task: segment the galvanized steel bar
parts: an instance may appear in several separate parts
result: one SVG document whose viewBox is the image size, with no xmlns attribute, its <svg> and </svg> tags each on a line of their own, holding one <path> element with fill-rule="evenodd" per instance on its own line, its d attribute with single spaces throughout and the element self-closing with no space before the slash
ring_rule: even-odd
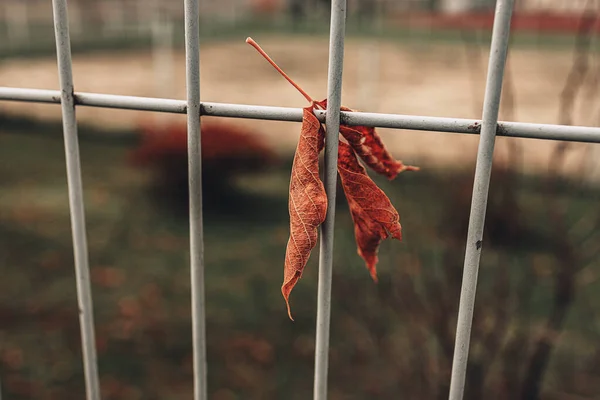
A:
<svg viewBox="0 0 600 400">
<path fill-rule="evenodd" d="M 124 96 L 109 95 L 89 93 L 75 93 L 75 101 L 77 105 L 90 106 L 105 108 L 123 109 L 149 111 L 153 111 L 184 114 L 187 112 L 187 101 L 181 100 Z"/>
<path fill-rule="evenodd" d="M 481 129 L 481 120 L 455 118 L 376 113 L 350 112 L 340 112 L 342 123 L 349 125 L 361 125 L 387 128 L 469 134 L 479 134 Z M 600 127 L 591 127 L 498 121 L 497 135 L 501 136 L 578 142 L 600 143 Z M 186 114 L 188 101 L 182 100 L 77 92 L 74 95 L 75 105 L 82 106 Z M 234 118 L 239 118 L 299 122 L 302 122 L 302 109 L 297 108 L 202 102 L 200 115 Z M 60 104 L 60 91 L 49 90 L 0 87 L 0 100 L 23 102 L 46 103 Z M 325 122 L 326 111 L 315 110 L 315 114 L 320 121 Z"/>
<path fill-rule="evenodd" d="M 68 187 L 76 277 L 84 369 L 86 384 L 86 394 L 88 400 L 100 400 L 100 395 L 94 326 L 92 294 L 91 289 L 83 196 L 77 126 L 74 99 L 74 89 L 72 71 L 72 63 L 68 23 L 67 4 L 66 0 L 52 0 L 59 78 L 61 89 L 60 93 L 66 160 Z"/>
<path fill-rule="evenodd" d="M 478 274 L 482 245 L 485 218 L 492 164 L 504 70 L 507 56 L 511 17 L 513 8 L 514 0 L 498 0 L 496 4 L 484 103 L 481 132 L 477 158 L 465 256 L 454 352 L 449 396 L 449 400 L 461 400 L 463 397 L 468 360 L 470 339 L 474 308 Z"/>
<path fill-rule="evenodd" d="M 199 0 L 185 0 L 185 35 L 187 111 L 188 147 L 189 198 L 191 281 L 192 312 L 193 355 L 194 377 L 194 400 L 207 400 L 206 330 L 204 272 L 204 251 L 203 230 L 201 152 L 200 119 L 200 86 L 199 25 Z"/>
<path fill-rule="evenodd" d="M 321 227 L 319 263 L 315 359 L 314 384 L 314 400 L 327 400 L 328 361 L 330 333 L 331 298 L 333 255 L 335 211 L 337 176 L 338 142 L 339 132 L 343 66 L 346 10 L 346 0 L 333 0 L 331 6 L 330 38 L 329 43 L 328 92 L 326 127 L 326 139 L 324 161 L 324 183 L 328 201 L 326 218 Z"/>
<path fill-rule="evenodd" d="M 187 111 L 187 101 L 170 99 L 143 97 L 104 94 L 80 92 L 74 93 L 74 101 L 76 105 L 81 106 L 148 111 L 185 114 Z M 4 87 L 0 87 L 0 100 L 23 102 L 44 103 L 49 103 L 60 104 L 61 100 L 60 91 L 39 89 L 28 89 Z"/>
</svg>

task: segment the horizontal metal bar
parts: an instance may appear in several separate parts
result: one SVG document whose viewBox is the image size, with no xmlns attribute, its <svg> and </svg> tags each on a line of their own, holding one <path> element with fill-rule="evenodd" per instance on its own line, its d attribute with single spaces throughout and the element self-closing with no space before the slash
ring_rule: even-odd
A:
<svg viewBox="0 0 600 400">
<path fill-rule="evenodd" d="M 76 105 L 105 108 L 111 108 L 172 113 L 186 114 L 187 110 L 187 102 L 184 100 L 178 100 L 155 98 L 128 96 L 104 94 L 75 92 L 74 95 Z M 60 90 L 27 89 L 4 87 L 0 87 L 0 100 L 41 103 L 50 103 L 61 104 Z"/>
<path fill-rule="evenodd" d="M 471 134 L 480 134 L 481 120 L 454 118 L 375 113 L 351 112 L 341 112 L 341 123 L 348 125 L 361 125 L 385 128 Z M 499 121 L 497 136 L 594 143 L 600 143 L 600 127 L 573 126 Z M 180 100 L 117 95 L 75 92 L 75 105 L 82 106 L 124 109 L 184 114 L 187 113 L 187 101 Z M 302 122 L 302 109 L 298 108 L 263 106 L 236 104 L 201 102 L 201 115 L 211 116 L 298 122 Z M 60 104 L 60 92 L 55 90 L 26 89 L 5 87 L 0 87 L 0 100 L 11 101 Z M 325 122 L 326 111 L 316 110 L 316 116 L 320 121 Z"/>
</svg>

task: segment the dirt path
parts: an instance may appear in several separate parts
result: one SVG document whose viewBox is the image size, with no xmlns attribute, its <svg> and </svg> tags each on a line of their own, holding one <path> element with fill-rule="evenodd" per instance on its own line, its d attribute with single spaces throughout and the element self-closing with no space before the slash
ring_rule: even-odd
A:
<svg viewBox="0 0 600 400">
<path fill-rule="evenodd" d="M 345 56 L 343 98 L 344 105 L 366 111 L 449 117 L 480 118 L 488 53 L 485 49 L 467 51 L 463 44 L 430 44 L 410 45 L 394 43 L 379 44 L 379 61 L 370 56 L 377 51 L 367 49 L 366 41 L 348 40 Z M 305 105 L 304 99 L 241 39 L 235 43 L 206 44 L 201 51 L 201 97 L 204 101 L 297 107 Z M 515 120 L 524 122 L 557 123 L 559 96 L 572 62 L 572 52 L 518 48 L 511 51 L 509 64 L 516 100 Z M 116 54 L 110 53 L 76 56 L 74 60 L 74 74 L 77 91 L 143 96 L 156 96 L 151 54 L 143 51 Z M 478 141 L 475 136 L 425 132 L 397 131 L 382 129 L 382 135 L 394 153 L 406 162 L 423 166 L 472 165 Z M 315 98 L 322 98 L 326 96 L 327 40 L 311 38 L 278 39 L 255 37 L 259 42 L 285 70 Z M 59 85 L 54 58 L 40 61 L 11 60 L 0 64 L 0 86 L 54 89 Z M 149 118 L 153 114 L 119 110 L 83 108 L 78 109 L 79 121 L 113 128 L 132 127 L 139 118 Z M 295 148 L 299 124 L 285 122 L 231 120 L 256 128 L 283 153 Z M 519 139 L 526 153 L 525 167 L 529 170 L 545 171 L 555 142 Z M 14 103 L 1 103 L 1 109 L 19 115 L 34 115 L 41 119 L 60 119 L 60 109 L 54 105 Z M 172 91 L 162 96 L 184 99 L 185 95 L 185 77 L 184 54 L 176 53 Z M 579 105 L 574 122 L 583 125 L 596 125 L 598 106 L 591 90 L 585 108 Z M 596 161 L 600 158 L 598 145 L 575 145 L 569 164 L 569 171 L 577 172 L 583 149 L 594 149 Z M 498 157 L 505 154 L 508 139 L 500 138 L 497 148 Z M 512 118 L 503 106 L 500 119 Z M 162 115 L 161 117 L 183 120 L 183 116 Z M 599 166 L 595 177 L 600 177 Z"/>
</svg>

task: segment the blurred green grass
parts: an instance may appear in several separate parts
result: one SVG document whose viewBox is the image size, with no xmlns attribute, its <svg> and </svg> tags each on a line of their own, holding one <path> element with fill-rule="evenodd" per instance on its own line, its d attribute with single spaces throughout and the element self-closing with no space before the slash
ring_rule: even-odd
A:
<svg viewBox="0 0 600 400">
<path fill-rule="evenodd" d="M 83 126 L 80 146 L 102 391 L 106 399 L 187 398 L 192 391 L 188 221 L 152 201 L 147 188 L 150 176 L 124 165 L 131 142 L 88 140 L 94 132 Z M 305 399 L 311 397 L 316 306 L 317 250 L 290 299 L 295 322 L 288 320 L 280 290 L 288 226 L 287 197 L 291 158 L 282 167 L 257 175 L 239 177 L 233 200 L 205 209 L 206 294 L 210 397 L 217 399 Z M 373 283 L 356 251 L 351 220 L 341 192 L 336 218 L 330 380 L 331 399 L 389 398 L 402 391 L 410 398 L 447 380 L 446 372 L 422 364 L 426 354 L 436 354 L 435 337 L 418 343 L 408 329 L 422 317 L 412 303 L 392 301 L 408 280 L 414 280 L 414 292 L 428 308 L 439 306 L 426 287 L 429 278 L 461 280 L 448 263 L 462 266 L 465 239 L 446 221 L 468 219 L 468 204 L 456 206 L 451 197 L 459 184 L 472 181 L 472 169 L 433 171 L 424 166 L 422 172 L 401 174 L 393 183 L 374 177 L 400 212 L 405 241 L 385 241 L 380 248 L 379 285 Z M 84 393 L 63 144 L 59 125 L 38 125 L 13 122 L 0 129 L 0 343 L 2 387 L 9 398 L 79 399 Z M 531 298 L 528 304 L 510 303 L 511 329 L 542 323 L 552 302 L 552 273 L 557 267 L 545 205 L 549 196 L 542 178 L 519 176 L 516 195 L 528 212 L 522 215 L 536 234 L 504 247 L 485 241 L 477 300 L 491 309 L 496 306 L 485 299 L 494 289 L 498 269 L 507 268 L 513 289 L 537 274 L 529 289 Z M 576 372 L 580 362 L 594 354 L 600 331 L 596 310 L 600 309 L 599 284 L 595 282 L 581 288 L 559 345 L 549 376 L 560 376 L 562 365 Z M 597 207 L 600 192 L 563 181 L 558 201 L 568 205 L 568 220 L 575 221 Z M 453 311 L 459 300 L 455 285 L 442 294 Z M 560 390 L 559 378 L 546 380 L 545 391 Z M 535 258 L 542 272 L 529 269 Z"/>
<path fill-rule="evenodd" d="M 235 40 L 242 40 L 249 36 L 310 36 L 327 37 L 329 33 L 329 20 L 314 18 L 295 25 L 286 18 L 272 18 L 257 16 L 249 16 L 233 22 L 213 17 L 201 21 L 200 30 L 200 42 L 213 42 Z M 409 44 L 426 45 L 432 43 L 478 43 L 487 47 L 491 40 L 491 29 L 475 29 L 464 31 L 459 29 L 412 27 L 402 26 L 401 22 L 395 23 L 388 22 L 381 27 L 362 22 L 355 16 L 349 16 L 346 25 L 346 38 L 369 38 Z M 150 31 L 138 31 L 126 26 L 122 32 L 104 32 L 100 25 L 90 24 L 82 34 L 73 34 L 71 44 L 73 54 L 81 54 L 100 51 L 126 51 L 131 49 L 148 48 L 153 44 Z M 0 58 L 33 58 L 55 56 L 55 47 L 53 26 L 50 20 L 45 24 L 41 23 L 30 28 L 31 39 L 26 45 L 16 46 L 0 45 Z M 511 46 L 561 49 L 572 48 L 576 40 L 576 33 L 556 32 L 557 33 L 515 32 L 511 35 Z M 173 41 L 174 47 L 183 49 L 185 44 L 183 30 L 174 31 Z M 591 50 L 597 51 L 600 47 L 596 40 L 592 42 Z M 183 26 L 183 20 L 174 22 L 175 26 Z M 0 25 L 0 32 L 5 31 L 7 27 Z"/>
</svg>

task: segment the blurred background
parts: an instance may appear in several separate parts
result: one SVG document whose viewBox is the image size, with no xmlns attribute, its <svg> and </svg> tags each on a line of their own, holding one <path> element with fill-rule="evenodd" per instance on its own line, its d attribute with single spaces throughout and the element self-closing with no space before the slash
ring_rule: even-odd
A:
<svg viewBox="0 0 600 400">
<path fill-rule="evenodd" d="M 600 146 L 537 140 L 497 138 L 473 330 L 465 399 L 600 399 Z M 104 399 L 191 399 L 192 378 L 185 116 L 79 107 L 78 116 L 101 388 Z M 380 129 L 381 137 L 395 157 L 422 170 L 402 174 L 391 183 L 370 173 L 400 211 L 404 241 L 384 241 L 379 252 L 379 284 L 374 284 L 356 251 L 352 222 L 344 197 L 339 192 L 336 224 L 329 390 L 331 399 L 447 399 L 476 150 L 478 136 Z M 287 205 L 291 163 L 300 128 L 298 123 L 204 117 L 202 121 L 209 399 L 306 399 L 312 396 L 317 273 L 316 249 L 290 299 L 296 322 L 289 321 L 280 289 L 289 224 Z M 0 102 L 0 389 L 4 399 L 83 399 L 84 388 L 60 111 L 57 105 Z M 361 111 L 467 118 L 481 118 L 494 0 L 349 0 L 342 104 Z M 308 94 L 319 100 L 326 96 L 329 13 L 328 0 L 201 0 L 201 97 L 203 101 L 295 107 L 306 107 L 305 100 L 243 40 L 251 35 Z M 501 120 L 598 126 L 600 122 L 599 0 L 517 0 L 500 113 Z M 183 1 L 149 0 L 69 0 L 75 86 L 76 91 L 185 99 Z M 0 7 L 0 86 L 58 89 L 51 0 L 2 0 Z"/>
</svg>

